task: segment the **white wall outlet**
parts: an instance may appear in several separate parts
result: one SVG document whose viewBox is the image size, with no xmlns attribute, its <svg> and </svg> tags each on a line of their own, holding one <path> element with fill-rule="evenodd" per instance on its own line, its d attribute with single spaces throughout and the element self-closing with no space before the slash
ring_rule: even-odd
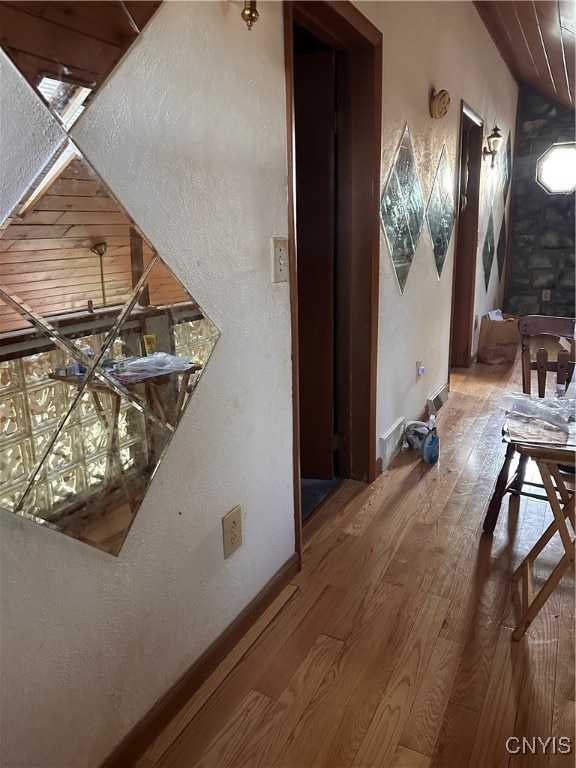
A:
<svg viewBox="0 0 576 768">
<path fill-rule="evenodd" d="M 273 263 L 273 282 L 284 282 L 288 280 L 288 238 L 273 237 L 272 239 Z"/>
<path fill-rule="evenodd" d="M 549 302 L 551 299 L 551 293 L 550 289 L 546 289 L 542 291 L 542 301 L 545 302 Z"/>
<path fill-rule="evenodd" d="M 425 368 L 423 364 L 423 361 L 421 359 L 416 361 L 416 375 L 417 379 L 424 375 L 425 371 Z"/>
<path fill-rule="evenodd" d="M 223 532 L 224 558 L 227 558 L 242 545 L 242 512 L 239 504 L 222 518 Z"/>
</svg>

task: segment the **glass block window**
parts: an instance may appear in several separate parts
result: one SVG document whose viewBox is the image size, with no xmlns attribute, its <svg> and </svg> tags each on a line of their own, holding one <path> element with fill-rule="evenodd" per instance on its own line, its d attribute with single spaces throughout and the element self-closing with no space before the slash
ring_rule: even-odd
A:
<svg viewBox="0 0 576 768">
<path fill-rule="evenodd" d="M 112 418 L 113 402 L 111 396 L 101 393 L 97 396 L 101 411 L 94 408 L 92 392 L 84 391 L 77 408 L 70 412 L 77 391 L 64 383 L 48 376 L 55 368 L 66 363 L 66 355 L 58 349 L 39 353 L 0 363 L 0 434 L 2 445 L 0 453 L 0 485 L 2 489 L 2 506 L 14 512 L 26 492 L 30 479 L 35 475 L 32 488 L 27 494 L 42 502 L 44 520 L 55 522 L 68 512 L 69 503 L 73 498 L 75 507 L 82 495 L 104 483 L 108 441 L 107 421 Z M 122 403 L 118 417 L 118 440 L 124 472 L 139 471 L 145 453 L 146 435 L 143 419 L 131 411 L 128 416 L 129 403 Z M 105 336 L 97 334 L 81 339 L 87 347 L 98 349 Z M 42 462 L 47 451 L 47 460 Z M 32 510 L 34 504 L 27 503 Z"/>
</svg>

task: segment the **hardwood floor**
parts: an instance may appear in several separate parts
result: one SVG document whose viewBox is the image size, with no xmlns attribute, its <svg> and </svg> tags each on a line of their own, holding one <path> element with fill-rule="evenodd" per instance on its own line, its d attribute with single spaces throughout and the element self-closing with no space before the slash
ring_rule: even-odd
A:
<svg viewBox="0 0 576 768">
<path fill-rule="evenodd" d="M 413 450 L 404 453 L 369 487 L 350 481 L 305 529 L 304 569 L 287 589 L 282 610 L 257 633 L 213 676 L 144 754 L 138 768 L 191 768 L 195 766 L 222 768 L 481 768 L 574 765 L 574 578 L 568 573 L 520 642 L 510 639 L 519 611 L 519 588 L 509 577 L 552 517 L 543 501 L 506 499 L 493 537 L 481 534 L 481 523 L 504 453 L 500 438 L 502 419 L 497 400 L 505 389 L 520 389 L 519 366 L 478 366 L 452 374 L 450 399 L 437 416 L 442 451 L 438 465 L 425 465 Z M 573 753 L 508 754 L 505 743 L 512 736 L 529 738 L 570 737 Z M 537 577 L 542 580 L 552 567 L 560 545 L 554 539 L 542 556 Z"/>
</svg>

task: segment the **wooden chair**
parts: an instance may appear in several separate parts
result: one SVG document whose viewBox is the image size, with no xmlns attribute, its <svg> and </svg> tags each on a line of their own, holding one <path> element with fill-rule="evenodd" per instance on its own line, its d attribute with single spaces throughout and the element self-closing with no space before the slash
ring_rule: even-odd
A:
<svg viewBox="0 0 576 768">
<path fill-rule="evenodd" d="M 520 319 L 518 323 L 522 342 L 522 385 L 524 394 L 533 394 L 532 384 L 533 372 L 536 373 L 538 397 L 551 396 L 564 393 L 574 369 L 574 360 L 568 351 L 560 350 L 557 355 L 557 359 L 550 359 L 549 351 L 545 346 L 535 349 L 537 342 L 546 343 L 541 337 L 563 337 L 574 340 L 574 318 L 567 318 L 530 315 Z M 529 456 L 521 453 L 516 470 L 509 478 L 511 464 L 516 452 L 516 446 L 512 441 L 507 445 L 504 463 L 498 476 L 493 494 L 489 503 L 483 526 L 484 533 L 492 533 L 495 527 L 504 495 L 508 493 L 542 499 L 547 497 L 541 492 L 533 492 L 531 488 L 542 489 L 542 484 L 525 481 L 526 468 Z M 551 382 L 552 377 L 547 377 L 548 373 L 555 373 L 555 381 Z M 528 490 L 522 489 L 526 485 Z"/>
<path fill-rule="evenodd" d="M 519 640 L 541 609 L 568 569 L 574 572 L 575 556 L 575 534 L 576 530 L 574 489 L 569 489 L 565 482 L 565 475 L 559 470 L 560 466 L 576 466 L 574 452 L 568 449 L 553 449 L 534 446 L 518 446 L 520 455 L 534 460 L 538 466 L 549 503 L 553 513 L 553 520 L 519 566 L 512 576 L 512 581 L 521 581 L 522 585 L 521 593 L 522 615 L 512 635 L 514 640 Z M 535 586 L 534 564 L 537 557 L 556 533 L 559 533 L 563 548 L 563 553 L 550 574 L 537 592 Z M 567 525 L 567 520 L 571 521 L 571 532 Z"/>
</svg>

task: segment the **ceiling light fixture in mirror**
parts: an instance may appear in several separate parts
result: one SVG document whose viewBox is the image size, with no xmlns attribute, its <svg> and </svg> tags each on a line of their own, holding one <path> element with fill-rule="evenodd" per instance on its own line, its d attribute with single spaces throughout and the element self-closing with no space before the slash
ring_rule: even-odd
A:
<svg viewBox="0 0 576 768">
<path fill-rule="evenodd" d="M 0 232 L 1 271 L 0 280 L 0 507 L 117 555 L 149 486 L 220 334 L 71 141 L 66 145 L 40 176 Z"/>
<path fill-rule="evenodd" d="M 0 2 L 0 45 L 27 81 L 68 130 L 78 118 L 93 96 L 124 55 L 161 4 L 154 1 L 98 2 L 42 0 L 38 2 Z"/>
</svg>

